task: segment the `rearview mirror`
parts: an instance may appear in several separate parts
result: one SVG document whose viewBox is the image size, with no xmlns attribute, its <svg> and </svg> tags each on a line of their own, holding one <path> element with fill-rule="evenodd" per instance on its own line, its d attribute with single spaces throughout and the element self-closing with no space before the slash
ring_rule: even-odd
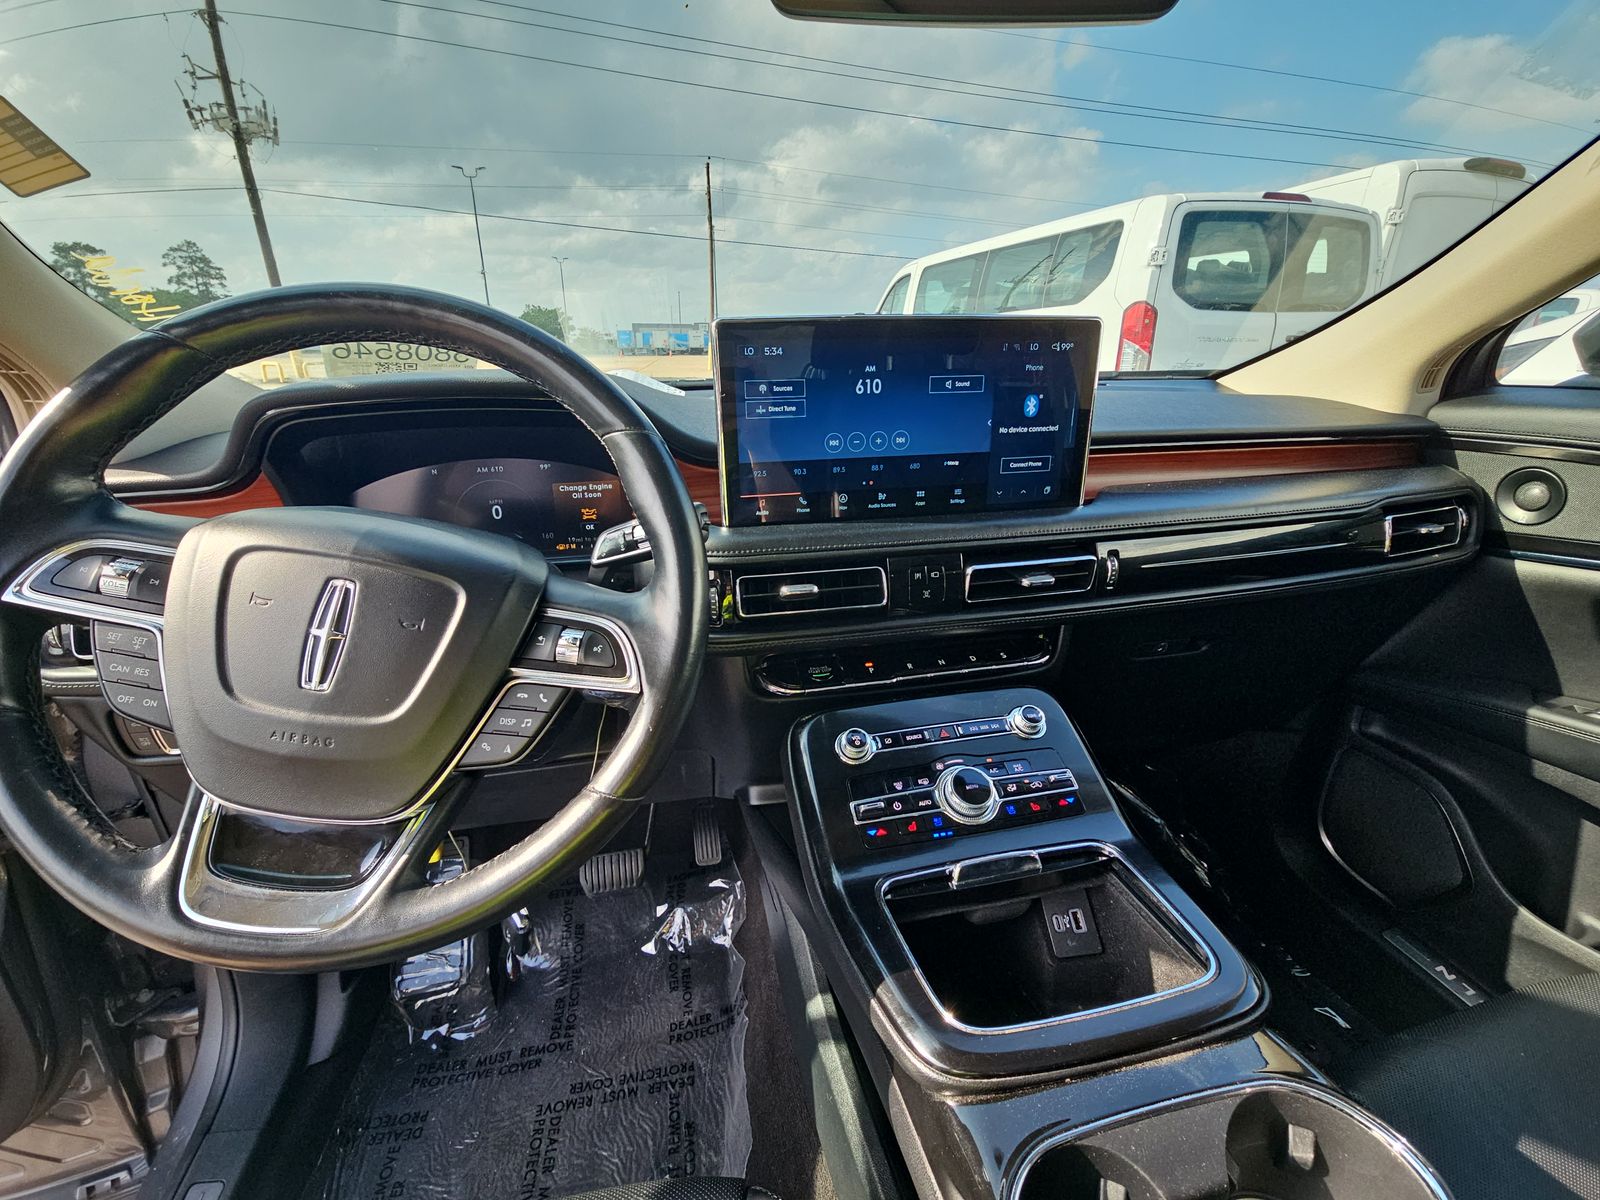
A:
<svg viewBox="0 0 1600 1200">
<path fill-rule="evenodd" d="M 1171 10 L 1178 0 L 773 0 L 773 4 L 784 16 L 799 19 L 862 23 L 891 23 L 937 25 L 1043 25 L 1060 26 L 1140 23 L 1157 19 Z"/>
</svg>

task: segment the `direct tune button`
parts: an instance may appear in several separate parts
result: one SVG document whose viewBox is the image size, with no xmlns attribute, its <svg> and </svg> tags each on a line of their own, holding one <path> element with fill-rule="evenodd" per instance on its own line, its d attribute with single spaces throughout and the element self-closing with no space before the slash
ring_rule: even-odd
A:
<svg viewBox="0 0 1600 1200">
<path fill-rule="evenodd" d="M 840 734 L 835 742 L 835 751 L 839 758 L 847 764 L 859 765 L 871 759 L 876 749 L 872 735 L 860 728 L 850 728 Z"/>
<path fill-rule="evenodd" d="M 969 825 L 979 825 L 991 820 L 999 809 L 1000 801 L 993 779 L 982 769 L 974 766 L 960 765 L 947 768 L 939 777 L 935 785 L 934 793 L 938 806 L 955 821 Z"/>
</svg>

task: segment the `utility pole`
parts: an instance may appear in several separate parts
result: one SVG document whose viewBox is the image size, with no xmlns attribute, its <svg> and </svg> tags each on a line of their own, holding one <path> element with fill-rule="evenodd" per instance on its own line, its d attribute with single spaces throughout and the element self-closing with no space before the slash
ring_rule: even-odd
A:
<svg viewBox="0 0 1600 1200">
<path fill-rule="evenodd" d="M 708 238 L 709 288 L 710 303 L 709 316 L 712 321 L 716 320 L 717 310 L 717 286 L 715 236 L 711 176 L 711 161 L 708 156 L 705 163 L 707 232 Z"/>
<path fill-rule="evenodd" d="M 566 321 L 568 317 L 567 298 L 564 277 L 564 264 L 570 258 L 564 257 L 551 256 L 553 261 L 557 262 L 560 279 L 560 287 L 562 302 L 559 325 L 562 331 L 562 340 L 567 341 Z"/>
<path fill-rule="evenodd" d="M 680 288 L 677 292 L 677 322 L 680 326 L 683 322 L 682 297 L 682 292 Z"/>
<path fill-rule="evenodd" d="M 475 198 L 475 178 L 484 168 L 480 165 L 475 167 L 469 172 L 463 167 L 457 164 L 451 164 L 453 168 L 461 172 L 468 182 L 475 233 L 480 261 L 480 275 L 482 279 L 486 306 L 491 304 L 481 232 L 481 226 Z"/>
<path fill-rule="evenodd" d="M 265 140 L 276 146 L 279 140 L 276 116 L 269 112 L 265 101 L 241 114 L 225 54 L 220 18 L 215 0 L 204 0 L 204 8 L 197 14 L 209 30 L 215 64 L 215 71 L 205 71 L 185 55 L 192 94 L 184 98 L 185 108 L 193 127 L 197 129 L 208 127 L 228 134 L 233 142 L 270 286 L 281 286 L 281 280 L 249 151 L 251 140 Z M 223 102 L 201 104 L 194 96 L 200 82 L 218 82 Z M 240 80 L 239 88 L 247 86 Z"/>
</svg>

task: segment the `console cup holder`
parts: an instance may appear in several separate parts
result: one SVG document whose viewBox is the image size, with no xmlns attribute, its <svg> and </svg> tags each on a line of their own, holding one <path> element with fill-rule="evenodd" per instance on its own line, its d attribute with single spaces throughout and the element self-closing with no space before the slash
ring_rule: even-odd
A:
<svg viewBox="0 0 1600 1200">
<path fill-rule="evenodd" d="M 980 1030 L 1015 1028 L 1138 1003 L 1200 984 L 1215 970 L 1211 954 L 1135 872 L 1119 859 L 1094 847 L 1047 865 L 1030 855 L 1010 865 L 1004 862 L 971 864 L 993 869 L 974 883 L 943 870 L 892 880 L 883 901 L 922 980 L 946 1020 L 959 1027 Z"/>
<path fill-rule="evenodd" d="M 1291 1081 L 1262 1081 L 1189 1097 L 1047 1141 L 1024 1161 L 1006 1200 L 1377 1200 L 1449 1200 L 1449 1192 L 1403 1139 L 1349 1100 L 1322 1087 Z"/>
</svg>

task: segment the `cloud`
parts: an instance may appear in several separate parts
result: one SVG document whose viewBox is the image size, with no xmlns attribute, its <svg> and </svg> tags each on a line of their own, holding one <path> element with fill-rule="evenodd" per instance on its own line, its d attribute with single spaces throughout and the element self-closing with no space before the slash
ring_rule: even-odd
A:
<svg viewBox="0 0 1600 1200">
<path fill-rule="evenodd" d="M 1534 77 L 1538 69 L 1530 59 L 1529 47 L 1501 33 L 1476 36 L 1448 36 L 1439 39 L 1424 51 L 1405 80 L 1404 87 L 1444 99 L 1416 99 L 1406 109 L 1407 118 L 1441 133 L 1459 135 L 1499 132 L 1529 133 L 1530 120 L 1593 129 L 1600 107 L 1593 94 L 1582 95 Z M 1588 72 L 1591 89 L 1595 78 L 1592 60 Z M 1561 141 L 1570 145 L 1570 134 Z"/>
</svg>

